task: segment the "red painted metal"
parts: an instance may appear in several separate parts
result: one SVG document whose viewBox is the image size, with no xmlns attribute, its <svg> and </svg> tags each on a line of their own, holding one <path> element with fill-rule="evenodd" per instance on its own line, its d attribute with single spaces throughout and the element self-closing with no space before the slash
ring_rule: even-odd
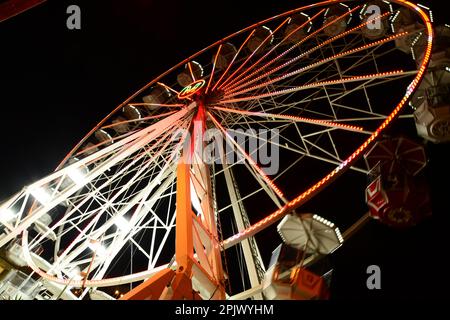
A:
<svg viewBox="0 0 450 320">
<path fill-rule="evenodd" d="M 426 218 L 430 216 L 432 208 L 430 194 L 427 184 L 421 179 L 407 175 L 397 175 L 387 177 L 380 175 L 370 184 L 366 190 L 366 198 L 369 208 L 371 217 L 386 225 L 397 228 L 404 228 L 411 227 L 418 224 Z"/>
<path fill-rule="evenodd" d="M 2 22 L 6 20 L 22 13 L 36 6 L 45 2 L 47 1 L 45 0 L 10 0 L 3 3 L 0 3 L 0 22 Z"/>
<path fill-rule="evenodd" d="M 413 226 L 419 223 L 425 218 L 431 214 L 431 201 L 429 188 L 421 172 L 427 162 L 425 151 L 423 146 L 411 140 L 404 138 L 396 138 L 394 139 L 388 139 L 377 142 L 369 152 L 365 155 L 365 159 L 375 178 L 369 185 L 366 190 L 366 201 L 369 207 L 370 212 L 370 216 L 378 220 L 382 223 L 394 227 L 403 228 Z"/>
</svg>

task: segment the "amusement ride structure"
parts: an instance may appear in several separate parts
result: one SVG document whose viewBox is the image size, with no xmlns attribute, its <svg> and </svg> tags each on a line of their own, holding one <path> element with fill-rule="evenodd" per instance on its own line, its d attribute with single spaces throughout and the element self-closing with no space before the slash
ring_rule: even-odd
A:
<svg viewBox="0 0 450 320">
<path fill-rule="evenodd" d="M 331 271 L 326 257 L 372 217 L 397 229 L 415 225 L 431 215 L 430 199 L 421 172 L 428 162 L 423 146 L 405 137 L 386 137 L 383 132 L 395 121 L 415 121 L 420 136 L 436 143 L 449 141 L 450 104 L 448 98 L 450 71 L 449 26 L 434 28 L 429 8 L 403 0 L 337 1 L 330 0 L 292 10 L 250 26 L 215 43 L 178 64 L 143 87 L 113 110 L 74 147 L 53 173 L 37 181 L 0 203 L 0 244 L 6 260 L 15 267 L 1 281 L 0 292 L 5 298 L 19 292 L 23 298 L 48 297 L 66 299 L 112 299 L 103 289 L 130 284 L 130 289 L 120 299 L 328 299 Z M 334 223 L 313 212 L 303 212 L 301 207 L 349 170 L 368 177 L 366 196 L 368 211 L 353 227 L 342 233 Z M 273 253 L 270 263 L 265 266 L 256 234 L 275 226 L 282 243 Z M 249 285 L 247 290 L 232 294 L 229 289 L 232 264 L 226 252 L 235 247 L 240 249 L 239 267 Z"/>
</svg>

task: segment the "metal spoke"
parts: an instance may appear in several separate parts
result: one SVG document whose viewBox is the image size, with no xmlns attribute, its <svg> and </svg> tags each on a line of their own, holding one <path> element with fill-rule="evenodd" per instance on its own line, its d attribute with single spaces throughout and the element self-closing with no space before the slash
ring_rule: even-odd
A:
<svg viewBox="0 0 450 320">
<path fill-rule="evenodd" d="M 239 98 L 229 99 L 233 97 L 240 94 L 239 92 L 224 98 L 220 103 L 234 103 L 238 102 L 249 101 L 262 98 L 271 97 L 304 90 L 326 86 L 331 85 L 342 84 L 361 81 L 368 80 L 368 79 L 373 80 L 378 79 L 389 78 L 398 76 L 413 75 L 417 74 L 417 71 L 413 71 L 405 72 L 401 70 L 397 70 L 399 71 L 394 71 L 376 74 L 371 74 L 367 75 L 350 77 L 336 80 L 328 81 L 324 81 L 318 82 L 311 84 L 289 89 L 281 90 L 273 92 L 258 95 Z"/>
</svg>

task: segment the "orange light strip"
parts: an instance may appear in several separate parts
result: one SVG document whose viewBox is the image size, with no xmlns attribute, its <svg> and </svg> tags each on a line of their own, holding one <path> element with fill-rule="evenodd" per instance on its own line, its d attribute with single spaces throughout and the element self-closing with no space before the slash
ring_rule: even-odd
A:
<svg viewBox="0 0 450 320">
<path fill-rule="evenodd" d="M 159 82 L 157 82 L 157 84 L 162 86 L 170 91 L 171 91 L 177 95 L 179 94 L 179 92 L 163 83 Z"/>
<path fill-rule="evenodd" d="M 260 68 L 251 74 L 235 84 L 229 88 L 225 88 L 226 92 L 229 93 L 233 92 L 241 88 L 244 88 L 251 84 L 272 74 L 288 66 L 302 58 L 309 55 L 314 52 L 336 40 L 341 38 L 349 34 L 358 30 L 367 25 L 368 21 L 356 27 L 338 35 L 325 41 L 319 45 L 309 50 L 273 69 L 265 73 L 261 76 L 259 76 L 243 84 L 240 84 L 244 81 L 257 74 L 272 64 L 281 57 L 281 55 Z M 384 16 L 389 15 L 387 13 L 377 18 L 381 19 Z M 239 87 L 235 87 L 239 85 Z"/>
<path fill-rule="evenodd" d="M 206 91 L 205 89 L 205 94 L 207 94 L 212 80 L 213 79 L 215 70 L 218 57 L 221 51 L 223 45 L 221 44 L 219 47 L 214 59 L 214 61 L 212 69 L 207 86 Z"/>
<path fill-rule="evenodd" d="M 157 119 L 163 117 L 176 113 L 178 111 L 173 111 L 153 116 L 150 116 L 139 119 L 123 121 L 114 123 L 106 126 L 101 127 L 101 129 L 105 129 L 117 126 L 123 124 L 131 123 L 136 122 L 144 121 L 153 119 Z"/>
<path fill-rule="evenodd" d="M 266 58 L 274 51 L 285 41 L 291 37 L 294 34 L 300 30 L 304 28 L 322 14 L 327 9 L 322 9 L 322 10 L 304 23 L 300 26 L 298 27 L 294 30 L 276 45 L 268 52 L 251 66 L 243 72 L 240 74 L 228 84 L 224 86 L 224 90 L 225 89 L 231 86 L 244 76 L 247 73 L 260 63 L 262 61 Z M 245 81 L 248 77 L 247 77 L 246 78 L 241 81 Z M 255 73 L 253 73 L 249 76 L 250 77 Z M 282 58 L 280 56 L 275 59 L 280 58 Z M 240 84 L 242 82 L 240 81 L 239 81 Z M 271 62 L 272 63 L 275 61 Z"/>
<path fill-rule="evenodd" d="M 135 92 L 123 102 L 117 106 L 106 116 L 101 120 L 99 124 L 90 130 L 82 139 L 82 140 L 73 147 L 59 164 L 56 169 L 57 170 L 61 168 L 81 145 L 101 126 L 115 113 L 146 90 L 171 73 L 177 70 L 188 62 L 205 53 L 209 50 L 246 32 L 248 32 L 255 28 L 266 24 L 280 17 L 287 17 L 303 11 L 336 3 L 336 0 L 326 0 L 314 4 L 306 5 L 297 8 L 286 12 L 277 16 L 269 18 L 249 26 L 230 35 L 216 42 L 192 55 L 166 71 L 159 75 L 153 80 L 147 83 L 141 88 Z"/>
<path fill-rule="evenodd" d="M 236 91 L 247 86 L 250 82 L 237 87 L 227 92 L 224 98 L 230 97 L 251 91 L 258 89 L 285 79 L 293 76 L 320 66 L 324 64 L 346 56 L 362 51 L 369 49 L 373 47 L 381 45 L 397 39 L 404 36 L 408 35 L 408 32 L 403 32 L 387 38 L 353 49 L 343 52 L 319 61 L 294 71 L 288 73 L 281 76 L 257 85 L 248 88 L 237 92 Z M 268 76 L 268 74 L 264 74 L 252 81 L 252 82 L 257 81 Z"/>
<path fill-rule="evenodd" d="M 83 149 L 77 152 L 74 156 L 77 157 L 88 152 L 88 151 L 93 150 L 98 147 L 110 143 L 110 140 L 106 140 L 104 141 L 99 143 Z M 139 131 L 140 130 L 133 130 L 135 131 L 131 131 L 116 137 L 114 137 L 114 141 L 118 141 L 135 133 Z"/>
<path fill-rule="evenodd" d="M 357 6 L 357 7 L 348 12 L 343 15 L 338 17 L 310 34 L 282 53 L 281 54 L 241 80 L 235 83 L 224 87 L 224 91 L 231 89 L 252 77 L 276 62 L 287 54 L 307 41 L 317 35 L 321 32 L 326 28 L 330 26 L 334 23 L 346 17 L 355 11 L 361 6 Z M 367 21 L 359 26 L 333 37 L 325 41 L 308 52 L 309 53 L 313 52 L 330 43 L 341 38 L 346 35 L 367 25 Z M 306 56 L 306 53 L 303 53 L 298 56 L 292 59 L 278 67 L 268 74 L 270 74 L 283 68 L 293 63 Z M 378 17 L 381 19 L 383 16 Z M 250 82 L 253 83 L 254 81 Z"/>
<path fill-rule="evenodd" d="M 365 130 L 362 127 L 338 123 L 331 121 L 316 119 L 307 118 L 289 115 L 275 114 L 260 112 L 249 112 L 251 111 L 233 109 L 216 106 L 211 108 L 222 111 L 245 115 L 250 116 L 262 117 L 267 118 L 275 118 L 287 120 L 292 120 L 294 121 L 323 126 L 330 127 L 347 130 L 361 132 Z"/>
<path fill-rule="evenodd" d="M 186 105 L 182 104 L 164 104 L 146 103 L 130 103 L 129 106 L 152 106 L 169 107 L 186 107 Z"/>
<path fill-rule="evenodd" d="M 192 69 L 191 62 L 188 62 L 188 65 L 190 72 L 193 82 L 197 81 L 194 74 Z"/>
<path fill-rule="evenodd" d="M 221 131 L 224 136 L 228 138 L 228 142 L 229 141 L 233 142 L 234 145 L 245 158 L 251 165 L 259 174 L 267 184 L 280 198 L 284 198 L 284 194 L 283 193 L 276 185 L 264 172 L 251 157 L 251 156 L 247 154 L 243 148 L 237 144 L 234 140 L 229 134 L 220 124 L 214 116 L 208 111 L 207 113 L 209 117 L 213 122 L 217 128 Z"/>
<path fill-rule="evenodd" d="M 226 99 L 219 102 L 221 103 L 233 103 L 238 102 L 249 101 L 262 98 L 271 97 L 277 96 L 300 91 L 323 86 L 348 83 L 366 80 L 371 79 L 376 79 L 403 75 L 406 73 L 402 70 L 397 70 L 399 71 L 394 71 L 374 74 L 359 76 L 350 77 L 342 79 L 332 80 L 317 82 L 307 85 L 297 87 L 289 89 L 281 90 L 263 94 L 232 99 Z M 238 94 L 238 93 L 231 95 L 234 96 Z"/>
<path fill-rule="evenodd" d="M 274 34 L 284 26 L 290 19 L 291 18 L 287 18 L 275 29 L 273 33 L 269 34 L 258 47 L 254 52 L 253 51 L 242 64 L 217 88 L 220 89 L 230 81 L 231 81 L 236 74 L 249 62 L 258 51 L 269 39 L 273 38 Z"/>
<path fill-rule="evenodd" d="M 306 202 L 322 190 L 346 171 L 363 153 L 368 147 L 386 128 L 397 116 L 407 103 L 415 90 L 422 80 L 428 66 L 432 52 L 434 31 L 431 21 L 425 12 L 417 5 L 405 0 L 395 0 L 396 2 L 405 4 L 419 13 L 425 23 L 428 33 L 428 37 L 427 41 L 428 45 L 423 60 L 416 77 L 409 86 L 403 98 L 393 111 L 377 130 L 345 161 L 326 176 L 307 190 L 289 202 L 284 206 L 257 223 L 222 242 L 225 249 L 235 245 L 243 240 L 248 238 L 278 221 L 290 212 Z"/>
<path fill-rule="evenodd" d="M 230 63 L 227 68 L 219 79 L 215 85 L 212 89 L 213 92 L 223 79 L 224 77 L 228 72 L 239 54 L 243 48 L 253 35 L 255 33 L 256 29 L 254 29 L 245 40 L 242 44 L 238 50 Z"/>
</svg>

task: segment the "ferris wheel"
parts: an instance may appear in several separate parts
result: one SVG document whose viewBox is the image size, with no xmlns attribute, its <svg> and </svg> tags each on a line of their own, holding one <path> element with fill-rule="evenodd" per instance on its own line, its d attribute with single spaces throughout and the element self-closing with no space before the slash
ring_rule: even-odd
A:
<svg viewBox="0 0 450 320">
<path fill-rule="evenodd" d="M 80 289 L 76 296 L 70 291 L 64 293 L 64 299 L 79 299 L 96 290 L 130 284 L 135 287 L 123 299 L 225 299 L 231 296 L 227 281 L 233 262 L 226 258 L 228 249 L 238 246 L 242 252 L 241 270 L 245 270 L 251 288 L 247 294 L 233 297 L 277 298 L 279 293 L 271 282 L 264 288 L 264 282 L 274 278 L 274 270 L 265 267 L 259 248 L 265 244 L 254 236 L 276 224 L 281 240 L 303 252 L 299 256 L 302 264 L 335 251 L 346 238 L 333 223 L 315 214 L 300 214 L 301 207 L 349 170 L 367 176 L 370 171 L 360 159 L 395 119 L 410 119 L 411 115 L 403 112 L 426 72 L 432 54 L 433 26 L 425 8 L 404 0 L 372 1 L 326 1 L 292 10 L 250 26 L 219 41 L 181 62 L 140 89 L 117 107 L 83 138 L 63 160 L 54 173 L 28 186 L 0 205 L 0 248 L 14 243 L 20 247 L 20 257 L 48 287 Z M 285 249 L 279 249 L 276 257 L 287 254 Z"/>
</svg>

